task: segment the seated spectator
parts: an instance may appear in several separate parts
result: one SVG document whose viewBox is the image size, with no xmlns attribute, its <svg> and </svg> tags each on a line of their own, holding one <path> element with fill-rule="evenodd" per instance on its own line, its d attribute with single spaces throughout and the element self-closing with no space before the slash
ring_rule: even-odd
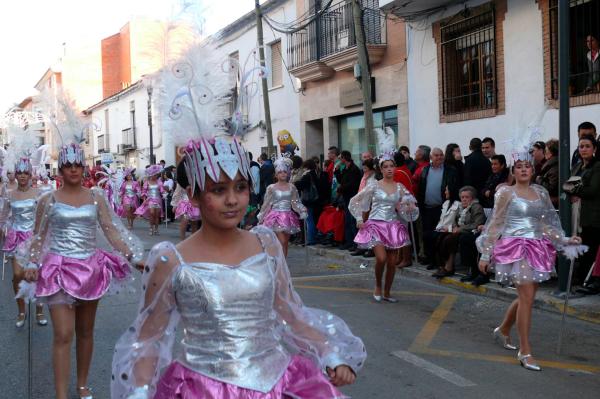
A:
<svg viewBox="0 0 600 399">
<path fill-rule="evenodd" d="M 539 174 L 535 179 L 535 183 L 542 186 L 548 190 L 551 200 L 555 208 L 558 209 L 559 201 L 559 170 L 558 153 L 559 145 L 558 140 L 553 139 L 545 143 L 545 155 L 546 161 Z"/>
<path fill-rule="evenodd" d="M 492 174 L 488 178 L 485 183 L 483 188 L 480 193 L 481 205 L 485 208 L 493 208 L 495 195 L 498 186 L 504 183 L 509 183 L 510 175 L 510 171 L 507 165 L 506 159 L 504 155 L 494 155 L 491 159 Z"/>
<path fill-rule="evenodd" d="M 317 229 L 325 238 L 321 243 L 325 245 L 340 246 L 344 240 L 344 210 L 332 205 L 326 205 L 323 209 L 318 220 Z"/>
<path fill-rule="evenodd" d="M 439 241 L 452 232 L 457 222 L 457 216 L 460 210 L 460 203 L 455 197 L 451 196 L 450 192 L 446 186 L 445 195 L 445 201 L 442 206 L 441 216 L 435 230 L 426 233 L 423 238 L 426 253 L 434 254 L 431 260 L 431 267 L 427 269 L 438 268 L 441 266 L 435 248 L 439 247 Z"/>
<path fill-rule="evenodd" d="M 479 226 L 484 224 L 486 219 L 483 208 L 477 199 L 477 192 L 473 187 L 465 186 L 459 191 L 460 201 L 460 210 L 456 218 L 456 226 L 439 241 L 438 251 L 440 263 L 444 263 L 437 272 L 433 274 L 433 277 L 442 278 L 454 274 L 454 257 L 459 248 L 460 239 L 463 234 L 473 234 Z M 475 244 L 472 249 L 476 251 Z"/>
</svg>

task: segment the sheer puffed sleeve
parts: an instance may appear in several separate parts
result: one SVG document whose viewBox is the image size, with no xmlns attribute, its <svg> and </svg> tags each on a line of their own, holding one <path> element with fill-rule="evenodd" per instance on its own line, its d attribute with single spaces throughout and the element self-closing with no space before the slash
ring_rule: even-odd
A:
<svg viewBox="0 0 600 399">
<path fill-rule="evenodd" d="M 399 191 L 400 201 L 396 205 L 396 210 L 399 216 L 403 219 L 408 222 L 413 222 L 417 220 L 419 216 L 419 209 L 417 206 L 417 200 L 405 186 L 401 183 L 397 183 L 398 193 Z"/>
<path fill-rule="evenodd" d="M 266 215 L 267 215 L 271 208 L 273 199 L 273 186 L 275 185 L 269 185 L 266 190 L 265 197 L 264 195 L 263 203 L 257 216 L 257 220 L 261 223 Z"/>
<path fill-rule="evenodd" d="M 54 204 L 54 197 L 51 191 L 40 196 L 36 206 L 35 221 L 33 233 L 32 237 L 24 244 L 16 255 L 19 261 L 22 265 L 26 265 L 30 262 L 37 265 L 40 265 L 48 243 L 49 217 L 51 208 Z"/>
<path fill-rule="evenodd" d="M 366 349 L 361 339 L 353 335 L 346 323 L 338 317 L 326 311 L 305 306 L 300 297 L 293 288 L 291 279 L 281 245 L 272 231 L 262 226 L 258 226 L 253 229 L 260 236 L 266 251 L 275 261 L 275 290 L 274 309 L 282 329 L 281 333 L 284 341 L 287 345 L 316 362 L 322 369 L 329 368 L 333 369 L 341 365 L 347 365 L 356 373 L 361 369 L 366 358 Z"/>
<path fill-rule="evenodd" d="M 558 213 L 554 207 L 550 198 L 548 191 L 542 186 L 536 184 L 532 186 L 541 199 L 544 205 L 544 210 L 540 219 L 543 227 L 544 237 L 549 239 L 558 250 L 561 250 L 563 246 L 568 244 L 568 239 L 565 235 Z"/>
<path fill-rule="evenodd" d="M 494 207 L 491 216 L 487 221 L 481 234 L 476 241 L 477 247 L 481 255 L 481 260 L 489 262 L 491 258 L 496 241 L 500 238 L 504 228 L 507 210 L 513 197 L 513 192 L 511 188 L 507 186 L 503 186 L 495 193 Z"/>
<path fill-rule="evenodd" d="M 98 208 L 98 223 L 104 235 L 111 246 L 122 255 L 129 260 L 138 261 L 143 258 L 144 250 L 143 246 L 138 237 L 133 234 L 130 230 L 126 229 L 121 220 L 115 213 L 100 189 L 94 188 L 92 190 L 94 198 Z"/>
<path fill-rule="evenodd" d="M 111 391 L 111 399 L 123 399 L 132 397 L 141 398 L 152 398 L 162 370 L 171 362 L 173 355 L 172 350 L 180 317 L 176 307 L 175 296 L 171 283 L 173 274 L 179 263 L 174 246 L 170 243 L 164 242 L 158 244 L 152 249 L 148 258 L 142 278 L 143 293 L 136 318 L 133 323 L 117 342 L 115 347 L 112 364 Z"/>
<path fill-rule="evenodd" d="M 298 214 L 300 219 L 306 219 L 307 217 L 307 209 L 302 203 L 300 199 L 298 191 L 294 184 L 290 184 L 291 194 L 291 206 L 292 210 Z"/>
<path fill-rule="evenodd" d="M 176 208 L 182 200 L 186 199 L 187 195 L 185 189 L 183 189 L 178 183 L 173 193 L 171 201 L 171 207 Z"/>
<path fill-rule="evenodd" d="M 348 209 L 352 215 L 356 220 L 363 220 L 363 212 L 369 212 L 371 208 L 372 199 L 378 183 L 374 180 L 368 182 L 365 188 L 357 193 L 354 197 L 351 198 L 348 207 Z"/>
</svg>

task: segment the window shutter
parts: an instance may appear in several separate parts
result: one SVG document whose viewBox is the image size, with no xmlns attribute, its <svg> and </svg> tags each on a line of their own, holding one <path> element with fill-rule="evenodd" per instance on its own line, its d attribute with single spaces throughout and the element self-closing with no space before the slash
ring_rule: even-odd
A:
<svg viewBox="0 0 600 399">
<path fill-rule="evenodd" d="M 283 73 L 281 51 L 281 41 L 271 44 L 271 81 L 273 87 L 281 86 L 283 83 Z"/>
</svg>

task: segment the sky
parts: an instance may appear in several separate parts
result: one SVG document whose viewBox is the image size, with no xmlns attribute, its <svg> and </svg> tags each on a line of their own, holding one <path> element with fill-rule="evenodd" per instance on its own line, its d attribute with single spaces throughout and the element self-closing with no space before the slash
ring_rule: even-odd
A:
<svg viewBox="0 0 600 399">
<path fill-rule="evenodd" d="M 174 5 L 180 1 L 200 3 L 199 10 L 205 21 L 205 33 L 212 34 L 254 8 L 254 0 L 51 0 L 0 1 L 0 48 L 2 52 L 0 63 L 0 113 L 6 110 L 12 105 L 35 93 L 33 87 L 49 67 L 54 64 L 62 52 L 63 43 L 74 46 L 96 40 L 100 40 L 115 33 L 133 17 L 139 16 L 166 19 L 171 16 Z"/>
</svg>

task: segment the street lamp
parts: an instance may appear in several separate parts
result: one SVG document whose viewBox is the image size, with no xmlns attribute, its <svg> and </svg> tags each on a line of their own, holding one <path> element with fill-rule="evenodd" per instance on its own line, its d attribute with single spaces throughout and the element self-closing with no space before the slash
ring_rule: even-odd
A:
<svg viewBox="0 0 600 399">
<path fill-rule="evenodd" d="M 153 89 L 151 85 L 147 85 L 148 101 L 148 115 L 149 137 L 150 160 L 151 165 L 156 163 L 154 158 L 153 145 L 153 135 L 152 112 L 152 95 Z"/>
</svg>

